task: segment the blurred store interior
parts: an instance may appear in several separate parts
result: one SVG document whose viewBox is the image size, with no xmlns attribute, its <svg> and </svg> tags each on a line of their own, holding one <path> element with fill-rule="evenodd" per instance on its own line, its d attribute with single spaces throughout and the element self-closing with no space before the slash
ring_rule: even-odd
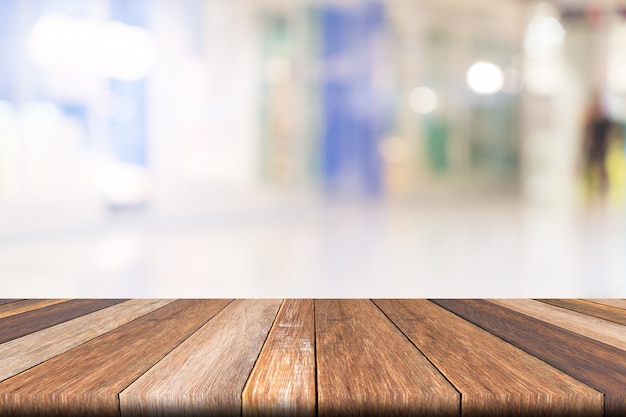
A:
<svg viewBox="0 0 626 417">
<path fill-rule="evenodd" d="M 257 0 L 1 0 L 0 5 L 0 297 L 626 297 L 626 165 L 623 124 L 626 120 L 626 0 L 611 0 Z"/>
</svg>

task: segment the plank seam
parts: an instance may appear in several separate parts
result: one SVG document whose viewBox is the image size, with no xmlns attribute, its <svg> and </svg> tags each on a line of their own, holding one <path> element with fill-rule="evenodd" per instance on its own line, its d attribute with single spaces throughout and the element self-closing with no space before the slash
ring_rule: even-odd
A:
<svg viewBox="0 0 626 417">
<path fill-rule="evenodd" d="M 433 367 L 448 383 L 459 395 L 459 417 L 463 414 L 462 406 L 462 402 L 463 394 L 448 378 L 431 360 L 402 330 L 398 326 L 385 312 L 373 299 L 369 299 L 387 319 L 420 353 Z"/>
<path fill-rule="evenodd" d="M 578 379 L 569 374 L 562 370 L 546 362 L 537 356 L 532 353 L 527 351 L 521 347 L 507 340 L 501 336 L 495 333 L 475 322 L 462 316 L 451 310 L 442 305 L 438 304 L 435 299 L 429 299 L 427 300 L 455 315 L 466 322 L 470 323 L 484 331 L 492 335 L 506 343 L 517 348 L 531 356 L 564 373 L 572 377 L 577 380 Z M 498 306 L 530 318 L 541 321 L 547 324 L 552 324 L 533 317 L 523 313 L 498 304 L 490 303 Z M 570 331 L 568 330 L 555 325 L 552 325 L 566 331 Z M 588 384 L 580 380 L 578 381 L 582 383 L 589 386 Z M 490 302 L 486 299 L 484 299 L 485 302 Z M 575 334 L 579 335 L 573 332 L 569 332 Z"/>
<path fill-rule="evenodd" d="M 63 306 L 70 303 L 74 304 L 77 302 L 88 300 L 101 301 L 105 299 L 88 299 L 85 298 L 81 299 L 69 299 L 66 301 L 56 304 L 45 306 L 34 310 L 26 311 L 13 315 L 1 318 L 0 321 L 0 326 L 4 320 L 10 321 L 19 320 L 27 315 L 31 315 L 42 310 L 49 310 Z M 61 321 L 47 327 L 36 330 L 31 330 L 26 333 L 2 341 L 2 343 L 10 342 L 19 338 L 33 334 L 59 324 L 65 323 L 76 318 L 79 318 L 97 311 L 100 311 L 111 306 L 107 306 L 105 307 L 100 307 L 93 311 L 85 313 L 84 312 L 79 315 Z M 116 299 L 107 299 L 110 300 L 122 300 L 111 305 L 115 305 L 131 300 L 118 298 Z"/>
<path fill-rule="evenodd" d="M 316 302 L 314 298 L 313 301 L 313 334 L 315 354 L 314 355 L 314 362 L 315 370 L 314 374 L 315 378 L 314 386 L 315 388 L 315 411 L 314 413 L 317 417 L 319 412 L 318 405 L 318 368 L 317 345 L 316 322 Z"/>
<path fill-rule="evenodd" d="M 603 399 L 602 407 L 604 417 L 606 414 L 606 393 L 598 388 L 560 368 L 544 360 L 531 352 L 528 351 L 521 346 L 502 337 L 477 323 L 458 314 L 442 305 L 439 305 L 435 300 L 429 299 L 429 301 L 448 311 L 462 319 L 489 333 L 508 344 L 517 348 L 540 361 L 579 382 L 601 394 Z M 493 303 L 484 298 L 483 301 L 524 316 L 528 317 L 528 318 L 540 321 L 548 325 L 553 326 L 563 331 L 600 343 L 604 344 L 604 343 L 587 337 L 560 327 L 509 308 Z"/>
<path fill-rule="evenodd" d="M 121 403 L 120 394 L 141 377 L 150 370 L 159 364 L 161 361 L 175 350 L 190 337 L 200 330 L 202 328 L 210 321 L 216 317 L 228 306 L 235 300 L 232 299 L 220 309 L 215 314 L 200 325 L 195 331 L 191 333 L 179 343 L 173 347 L 170 351 L 166 353 L 157 361 L 149 368 L 147 369 L 136 378 L 131 381 L 116 394 L 118 416 L 121 416 Z M 160 307 L 125 324 L 126 325 L 136 320 L 154 312 L 169 305 L 168 303 L 167 305 Z"/>
<path fill-rule="evenodd" d="M 25 301 L 30 299 L 14 299 L 9 301 L 3 301 L 5 302 L 0 301 L 0 305 L 6 306 L 19 301 Z"/>
<path fill-rule="evenodd" d="M 240 415 L 243 416 L 243 408 L 244 400 L 243 395 L 246 390 L 249 380 L 250 382 L 250 377 L 266 344 L 270 334 L 276 325 L 278 317 L 283 308 L 285 303 L 285 299 L 283 299 L 280 306 L 277 310 L 276 314 L 270 327 L 266 335 L 263 343 L 258 353 L 246 379 L 246 381 L 243 385 L 242 390 L 240 394 Z"/>
<path fill-rule="evenodd" d="M 533 299 L 536 301 L 542 302 L 542 303 L 560 308 L 564 310 L 570 311 L 585 315 L 587 316 L 597 318 L 609 322 L 624 326 L 626 327 L 626 324 L 623 322 L 617 321 L 613 319 L 594 314 L 591 314 L 587 312 L 577 310 L 573 307 L 565 306 L 554 304 L 549 302 L 549 299 Z M 607 305 L 600 303 L 596 303 L 592 301 L 583 299 L 578 299 L 578 300 L 590 303 L 594 303 L 598 305 L 606 308 L 611 309 L 624 310 L 613 306 Z"/>
<path fill-rule="evenodd" d="M 64 354 L 80 347 L 85 344 L 90 342 L 111 332 L 129 323 L 129 322 L 117 327 L 112 329 L 107 332 L 97 335 L 92 338 L 85 341 L 67 350 L 59 353 L 43 361 L 37 363 L 11 376 L 1 379 L 0 378 L 0 382 L 2 382 L 18 376 L 25 372 L 29 371 L 31 369 L 44 364 L 54 359 L 58 356 Z M 70 322 L 100 311 L 99 309 L 98 311 L 90 313 L 77 317 L 66 322 L 59 323 L 41 330 L 22 336 L 23 337 L 29 336 Z M 21 338 L 13 339 L 14 340 L 18 340 Z M 136 318 L 144 317 L 142 316 Z"/>
<path fill-rule="evenodd" d="M 593 303 L 599 306 L 610 306 L 610 305 L 602 303 L 602 302 L 595 301 L 592 299 L 582 299 L 580 300 L 586 301 L 590 303 Z M 618 308 L 622 310 L 626 310 L 626 309 L 621 308 L 617 307 L 614 308 Z"/>
</svg>

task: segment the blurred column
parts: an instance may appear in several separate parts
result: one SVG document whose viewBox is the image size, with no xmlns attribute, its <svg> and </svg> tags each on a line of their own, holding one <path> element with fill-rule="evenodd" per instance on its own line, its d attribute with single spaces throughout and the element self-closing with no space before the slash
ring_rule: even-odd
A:
<svg viewBox="0 0 626 417">
<path fill-rule="evenodd" d="M 0 100 L 14 101 L 16 97 L 15 87 L 16 85 L 15 81 L 17 73 L 16 63 L 16 59 L 18 43 L 16 40 L 18 19 L 17 16 L 18 9 L 17 4 L 17 0 L 5 0 L 0 2 L 0 52 L 0 83 Z"/>
<path fill-rule="evenodd" d="M 577 178 L 575 172 L 580 143 L 581 105 L 583 90 L 580 77 L 574 70 L 569 57 L 564 54 L 567 33 L 562 23 L 559 10 L 547 3 L 531 3 L 528 9 L 528 17 L 524 40 L 525 66 L 523 162 L 523 187 L 526 197 L 534 200 L 556 202 L 566 202 L 576 197 Z"/>
<path fill-rule="evenodd" d="M 322 167 L 327 189 L 344 193 L 363 193 L 376 196 L 381 190 L 381 163 L 379 149 L 381 139 L 389 128 L 390 109 L 385 94 L 386 34 L 385 8 L 382 2 L 367 1 L 344 7 L 337 5 L 322 5 L 320 14 L 323 63 L 321 97 L 323 127 L 322 140 Z"/>
<path fill-rule="evenodd" d="M 112 93 L 115 110 L 111 118 L 111 151 L 123 162 L 140 165 L 146 165 L 147 159 L 147 127 L 146 110 L 147 106 L 146 93 L 146 82 L 144 78 L 136 80 L 128 80 L 112 79 L 109 84 Z M 119 21 L 132 26 L 145 28 L 148 20 L 149 6 L 148 0 L 110 0 L 110 18 L 115 21 Z M 131 61 L 138 58 L 123 56 L 119 58 Z"/>
</svg>

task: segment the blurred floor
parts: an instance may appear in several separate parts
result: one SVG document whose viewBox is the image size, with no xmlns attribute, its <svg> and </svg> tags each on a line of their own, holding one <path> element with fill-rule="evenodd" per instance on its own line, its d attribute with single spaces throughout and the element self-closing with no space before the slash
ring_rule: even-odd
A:
<svg viewBox="0 0 626 417">
<path fill-rule="evenodd" d="M 5 234 L 0 244 L 0 269 L 2 273 L 3 297 L 446 297 L 626 297 L 626 239 L 623 210 L 565 205 L 545 205 L 525 203 L 516 198 L 474 196 L 470 198 L 415 199 L 409 202 L 328 201 L 311 197 L 241 201 L 230 208 L 177 217 L 135 213 L 121 213 L 94 227 L 86 226 L 17 234 Z"/>
</svg>

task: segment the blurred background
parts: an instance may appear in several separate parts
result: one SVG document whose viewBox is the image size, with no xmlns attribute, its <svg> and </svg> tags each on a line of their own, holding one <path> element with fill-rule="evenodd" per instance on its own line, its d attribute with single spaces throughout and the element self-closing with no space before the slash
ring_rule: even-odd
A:
<svg viewBox="0 0 626 417">
<path fill-rule="evenodd" d="M 1 0 L 0 5 L 0 296 L 11 297 L 626 297 L 626 166 L 623 124 L 626 120 L 626 1 L 439 0 Z"/>
</svg>

